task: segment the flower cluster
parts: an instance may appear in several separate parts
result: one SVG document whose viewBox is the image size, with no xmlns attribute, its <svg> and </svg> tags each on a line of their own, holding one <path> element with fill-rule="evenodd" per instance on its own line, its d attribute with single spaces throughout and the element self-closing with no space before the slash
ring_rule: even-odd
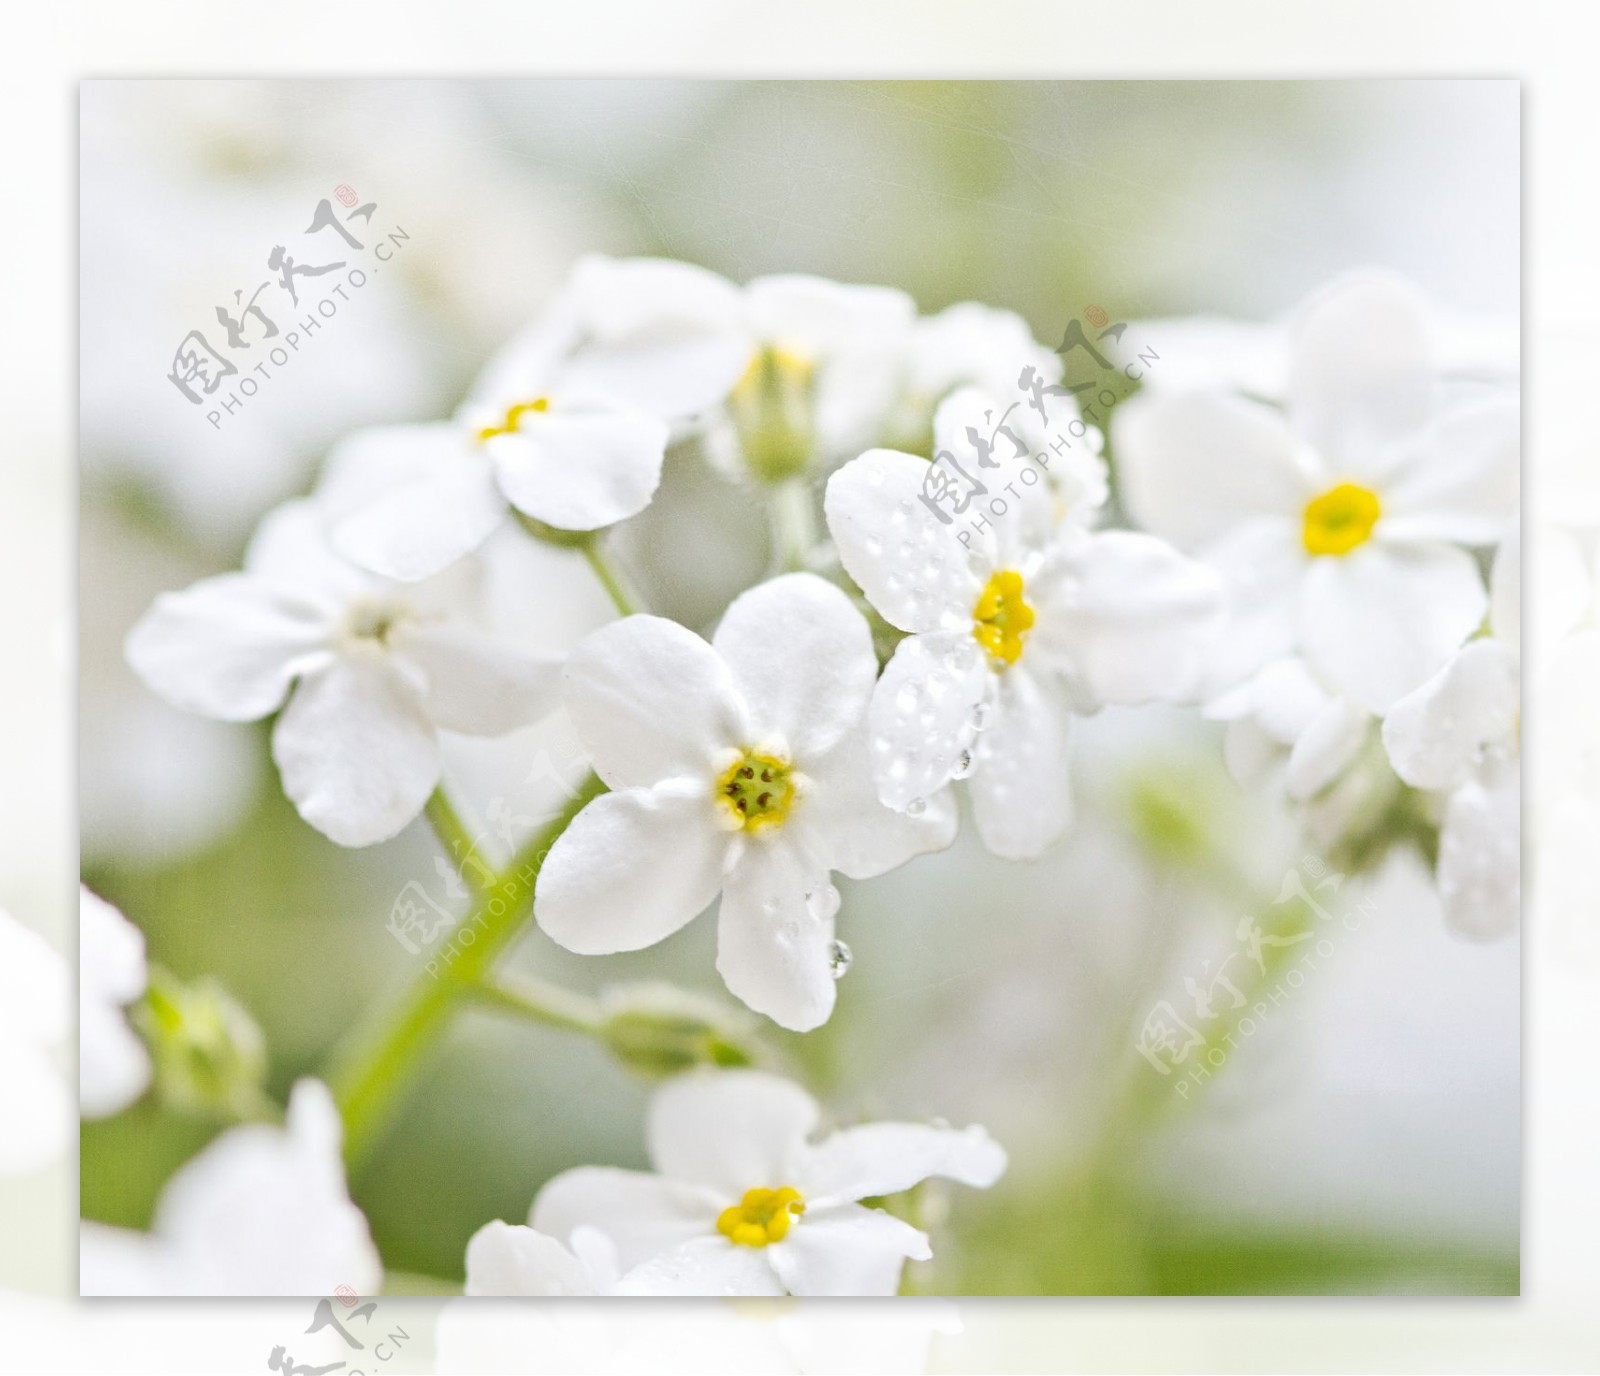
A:
<svg viewBox="0 0 1600 1376">
<path fill-rule="evenodd" d="M 1337 282 L 1301 312 L 1283 397 L 1149 388 L 1115 410 L 1109 441 L 1077 412 L 1061 362 L 1017 316 L 969 302 L 923 318 L 903 292 L 786 275 L 739 286 L 686 263 L 585 258 L 542 316 L 487 365 L 450 421 L 360 431 L 335 447 L 314 490 L 267 515 L 242 568 L 161 597 L 126 642 L 133 668 L 170 703 L 229 722 L 276 716 L 272 748 L 285 791 L 307 823 L 346 847 L 390 839 L 445 793 L 441 745 L 452 732 L 496 738 L 564 709 L 598 780 L 541 856 L 531 908 L 538 927 L 568 951 L 594 956 L 654 947 L 718 901 L 716 967 L 731 994 L 784 1029 L 806 1033 L 829 1020 L 851 952 L 835 933 L 843 901 L 834 876 L 864 882 L 953 843 L 962 791 L 978 838 L 996 857 L 1034 860 L 1070 828 L 1073 722 L 1109 706 L 1187 703 L 1228 724 L 1224 751 L 1241 777 L 1283 761 L 1286 788 L 1316 826 L 1354 844 L 1374 812 L 1412 827 L 1456 927 L 1483 937 L 1515 916 L 1518 716 L 1516 582 L 1516 401 L 1436 367 L 1425 309 L 1408 287 L 1378 276 Z M 810 1142 L 820 1109 L 801 1088 L 759 1071 L 695 1069 L 658 1091 L 647 1134 L 656 1176 L 597 1167 L 563 1173 L 538 1192 L 528 1227 L 488 1224 L 466 1252 L 469 1294 L 893 1294 L 905 1260 L 930 1254 L 924 1233 L 863 1201 L 896 1194 L 934 1176 L 990 1186 L 1006 1159 L 982 1132 L 881 1123 Z M 653 502 L 669 450 L 691 452 L 767 497 L 774 511 L 774 569 L 703 630 L 639 609 L 603 534 Z M 510 561 L 530 540 L 583 554 L 620 613 L 571 648 L 528 629 L 543 590 L 517 583 Z M 290 1149 L 259 1135 L 192 1164 L 157 1227 L 163 1268 L 210 1266 L 196 1219 L 217 1161 Z M 947 470 L 997 471 L 1000 436 L 1028 461 L 981 521 L 952 524 Z M 303 1084 L 290 1108 L 289 1141 L 337 1141 L 324 1090 Z M 101 1020 L 140 992 L 109 941 Z M 361 1252 L 342 1184 L 323 1169 L 320 1211 Z M 137 1093 L 148 1068 L 120 1054 L 115 1094 Z M 1495 546 L 1492 611 L 1483 568 Z"/>
</svg>

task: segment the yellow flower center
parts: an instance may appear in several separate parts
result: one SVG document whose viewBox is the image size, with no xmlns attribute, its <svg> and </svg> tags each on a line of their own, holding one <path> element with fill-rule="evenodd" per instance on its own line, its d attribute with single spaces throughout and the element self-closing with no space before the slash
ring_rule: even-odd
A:
<svg viewBox="0 0 1600 1376">
<path fill-rule="evenodd" d="M 549 408 L 549 398 L 539 397 L 527 402 L 515 403 L 508 408 L 500 424 L 487 426 L 479 430 L 477 438 L 481 443 L 502 434 L 512 433 L 519 429 L 521 418 L 530 412 L 545 413 Z"/>
<path fill-rule="evenodd" d="M 787 1234 L 795 1217 L 804 1213 L 806 1206 L 803 1196 L 793 1187 L 785 1186 L 775 1189 L 755 1187 L 746 1191 L 740 1203 L 724 1209 L 717 1218 L 717 1230 L 735 1244 L 753 1247 L 763 1247 L 782 1240 Z"/>
<path fill-rule="evenodd" d="M 736 759 L 717 780 L 717 794 L 737 825 L 748 831 L 779 825 L 785 820 L 797 794 L 789 764 L 772 756 L 751 751 Z"/>
<path fill-rule="evenodd" d="M 1001 570 L 990 576 L 973 609 L 973 634 L 997 668 L 1015 663 L 1023 653 L 1024 639 L 1035 622 L 1034 610 L 1024 597 L 1024 583 L 1020 574 L 1013 570 Z"/>
<path fill-rule="evenodd" d="M 1303 542 L 1308 553 L 1314 556 L 1345 555 L 1367 541 L 1380 515 L 1380 503 L 1374 491 L 1346 481 L 1313 499 L 1304 509 Z"/>
</svg>

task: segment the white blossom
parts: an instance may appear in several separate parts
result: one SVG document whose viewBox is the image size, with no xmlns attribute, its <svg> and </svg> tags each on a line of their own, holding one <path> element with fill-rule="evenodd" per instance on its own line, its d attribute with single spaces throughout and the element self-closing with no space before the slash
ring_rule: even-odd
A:
<svg viewBox="0 0 1600 1376">
<path fill-rule="evenodd" d="M 869 450 L 829 480 L 824 510 L 844 566 L 885 621 L 906 633 L 874 691 L 870 715 L 872 764 L 879 795 L 888 806 L 914 815 L 942 800 L 948 783 L 968 778 L 979 832 L 992 852 L 1012 859 L 1037 856 L 1061 835 L 1071 816 L 1066 756 L 1071 717 L 1107 704 L 1181 699 L 1193 691 L 1218 600 L 1216 576 L 1151 535 L 1091 530 L 1105 492 L 1092 464 L 1069 483 L 1025 482 L 1029 459 L 1018 459 L 1003 512 L 978 520 L 940 515 L 927 495 L 933 470 L 927 461 L 894 450 Z M 974 414 L 999 410 L 965 390 L 943 404 L 935 424 L 941 451 L 960 452 L 978 474 L 965 431 Z"/>
<path fill-rule="evenodd" d="M 1381 277 L 1359 277 L 1336 283 L 1307 304 L 1293 333 L 1286 408 L 1219 392 L 1161 392 L 1135 398 L 1116 409 L 1113 434 L 1124 498 L 1138 523 L 1194 552 L 1224 574 L 1230 595 L 1231 620 L 1216 646 L 1215 687 L 1225 687 L 1275 658 L 1298 652 L 1321 681 L 1376 714 L 1435 672 L 1477 626 L 1486 608 L 1483 584 L 1467 546 L 1491 545 L 1518 502 L 1518 411 L 1514 398 L 1498 394 L 1442 405 L 1437 352 L 1424 306 L 1404 283 Z"/>
<path fill-rule="evenodd" d="M 1493 569 L 1489 633 L 1468 642 L 1435 675 L 1392 707 L 1383 722 L 1383 741 L 1396 772 L 1410 785 L 1444 794 L 1436 879 L 1448 922 L 1456 931 L 1481 940 L 1501 936 L 1516 924 L 1520 910 L 1520 741 L 1521 723 L 1520 539 L 1515 530 L 1500 546 Z"/>
<path fill-rule="evenodd" d="M 339 558 L 327 545 L 326 522 L 348 499 L 358 466 L 349 464 L 334 472 L 318 497 L 289 503 L 267 516 L 250 544 L 242 571 L 205 579 L 183 592 L 164 594 L 128 635 L 128 660 L 149 686 L 177 707 L 227 721 L 251 721 L 282 709 L 273 731 L 273 753 L 286 792 L 306 821 L 343 846 L 365 846 L 390 838 L 415 817 L 440 779 L 439 730 L 500 736 L 552 709 L 558 688 L 558 659 L 496 636 L 486 623 L 483 568 L 469 561 L 423 583 L 401 584 L 379 578 Z"/>
<path fill-rule="evenodd" d="M 955 1129 L 904 1123 L 879 1123 L 844 1129 L 813 1144 L 820 1110 L 812 1097 L 788 1081 L 751 1070 L 682 1075 L 658 1090 L 649 1112 L 646 1141 L 655 1174 L 601 1167 L 581 1167 L 554 1177 L 537 1195 L 529 1221 L 534 1229 L 560 1241 L 592 1227 L 611 1239 L 622 1273 L 617 1293 L 667 1295 L 893 1295 L 906 1259 L 926 1259 L 932 1254 L 926 1234 L 862 1200 L 896 1194 L 935 1176 L 986 1189 L 1005 1171 L 1006 1153 L 980 1128 Z"/>
<path fill-rule="evenodd" d="M 301 1080 L 291 1092 L 286 1127 L 252 1124 L 228 1129 L 173 1175 L 158 1200 L 152 1229 L 146 1234 L 86 1221 L 82 1226 L 80 1262 L 82 1293 L 98 1295 L 328 1295 L 343 1284 L 362 1294 L 377 1293 L 383 1272 L 363 1214 L 349 1199 L 340 1154 L 341 1124 L 331 1096 L 318 1080 Z"/>
<path fill-rule="evenodd" d="M 835 1003 L 833 932 L 840 899 L 829 872 L 867 879 L 950 843 L 955 816 L 948 804 L 911 818 L 889 811 L 875 797 L 866 757 L 864 717 L 877 667 L 867 623 L 842 592 L 812 574 L 782 576 L 746 592 L 728 608 L 711 644 L 674 622 L 651 616 L 631 616 L 598 631 L 576 649 L 567 667 L 567 710 L 598 774 L 612 790 L 586 806 L 553 846 L 537 881 L 535 917 L 544 931 L 568 950 L 591 955 L 643 949 L 683 927 L 721 893 L 717 965 L 730 990 L 752 1008 L 797 1031 L 825 1022 Z"/>
<path fill-rule="evenodd" d="M 80 997 L 79 1016 L 80 1110 L 85 1118 L 105 1117 L 120 1111 L 140 1096 L 150 1081 L 151 1065 L 148 1051 L 127 1020 L 125 1008 L 144 993 L 148 979 L 143 934 L 118 909 L 80 885 Z"/>
</svg>

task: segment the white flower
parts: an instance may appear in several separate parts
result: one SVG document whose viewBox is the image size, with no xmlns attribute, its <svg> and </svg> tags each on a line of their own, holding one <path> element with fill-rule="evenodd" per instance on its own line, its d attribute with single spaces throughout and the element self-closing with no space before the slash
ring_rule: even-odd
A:
<svg viewBox="0 0 1600 1376">
<path fill-rule="evenodd" d="M 679 1076 L 657 1092 L 648 1114 L 647 1147 L 656 1174 L 600 1167 L 571 1169 L 546 1183 L 533 1204 L 531 1227 L 560 1240 L 590 1226 L 610 1237 L 623 1273 L 618 1293 L 672 1295 L 894 1295 L 905 1259 L 931 1256 L 927 1235 L 861 1200 L 896 1194 L 936 1175 L 986 1189 L 1005 1171 L 1006 1154 L 979 1126 L 963 1130 L 903 1123 L 880 1123 L 844 1129 L 815 1144 L 808 1141 L 818 1123 L 818 1105 L 793 1083 L 757 1072 L 732 1071 Z"/>
<path fill-rule="evenodd" d="M 573 1228 L 569 1246 L 532 1228 L 496 1220 L 479 1229 L 468 1242 L 465 1261 L 466 1276 L 464 1293 L 469 1296 L 589 1296 L 613 1293 L 621 1279 L 615 1246 L 600 1230 L 588 1227 Z"/>
<path fill-rule="evenodd" d="M 1138 523 L 1196 553 L 1226 575 L 1232 600 L 1232 619 L 1218 645 L 1217 686 L 1227 686 L 1270 660 L 1298 650 L 1321 681 L 1377 714 L 1436 671 L 1481 621 L 1486 597 L 1473 557 L 1459 546 L 1491 545 L 1518 502 L 1518 414 L 1515 399 L 1501 396 L 1440 409 L 1436 357 L 1422 305 L 1404 284 L 1376 276 L 1339 282 L 1308 303 L 1294 334 L 1286 410 L 1219 393 L 1141 395 L 1116 409 L 1113 436 L 1125 500 Z"/>
<path fill-rule="evenodd" d="M 711 644 L 676 623 L 652 616 L 632 616 L 599 630 L 576 649 L 566 670 L 568 713 L 599 775 L 613 791 L 589 803 L 554 845 L 537 881 L 534 915 L 545 932 L 568 950 L 591 955 L 642 949 L 678 931 L 721 893 L 717 965 L 729 989 L 751 1008 L 794 1030 L 809 1030 L 827 1020 L 835 1001 L 833 934 L 839 895 L 828 880 L 832 870 L 859 879 L 873 877 L 951 841 L 956 823 L 952 806 L 935 807 L 919 818 L 903 817 L 881 806 L 873 791 L 864 742 L 864 716 L 877 668 L 868 626 L 844 593 L 812 574 L 782 576 L 746 592 L 729 607 Z"/>
<path fill-rule="evenodd" d="M 52 1060 L 52 1052 L 67 1037 L 70 1015 L 70 987 L 67 963 L 41 936 L 0 909 L 0 1101 L 6 1108 L 0 1123 L 0 1176 L 26 1173 L 43 1166 L 64 1152 L 72 1121 L 70 1092 L 66 1081 Z"/>
<path fill-rule="evenodd" d="M 80 885 L 80 1005 L 79 1014 L 80 1112 L 89 1119 L 116 1114 L 142 1094 L 151 1076 L 150 1057 L 142 1041 L 128 1023 L 123 1009 L 144 994 L 148 979 L 143 934 L 116 908 Z"/>
<path fill-rule="evenodd" d="M 327 513 L 341 503 L 320 497 L 288 503 L 266 517 L 250 544 L 243 571 L 205 579 L 183 592 L 164 594 L 130 633 L 125 647 L 130 662 L 147 684 L 175 706 L 226 721 L 254 721 L 284 707 L 273 731 L 273 752 L 286 792 L 306 821 L 343 846 L 370 845 L 393 836 L 417 815 L 440 778 L 438 732 L 443 729 L 474 735 L 503 735 L 553 707 L 559 682 L 557 661 L 481 631 L 482 569 L 469 561 L 426 583 L 403 585 L 380 579 L 340 559 L 326 544 Z"/>
<path fill-rule="evenodd" d="M 746 365 L 745 347 L 735 328 L 737 290 L 713 274 L 689 265 L 655 260 L 584 258 L 545 315 L 490 362 L 452 422 L 375 428 L 353 434 L 335 452 L 333 462 L 386 462 L 389 481 L 336 524 L 333 543 L 348 559 L 387 577 L 410 581 L 436 573 L 481 544 L 505 520 L 508 506 L 551 527 L 585 532 L 613 524 L 645 509 L 658 485 L 671 422 L 719 403 Z"/>
<path fill-rule="evenodd" d="M 991 483 L 1010 483 L 998 503 L 979 499 L 959 518 L 927 495 L 934 468 L 922 458 L 875 449 L 850 462 L 829 480 L 824 509 L 844 566 L 885 620 L 910 635 L 898 646 L 874 693 L 870 714 L 873 771 L 880 796 L 893 809 L 915 813 L 939 799 L 952 779 L 969 778 L 978 829 L 990 851 L 1013 859 L 1038 856 L 1062 833 L 1069 820 L 1067 740 L 1071 716 L 1106 704 L 1179 699 L 1191 692 L 1218 597 L 1215 575 L 1148 534 L 1088 531 L 1104 489 L 1077 482 L 1049 495 L 1030 459 L 1020 459 Z M 968 472 L 983 477 L 963 434 L 977 400 L 964 391 L 945 401 L 935 422 L 941 450 L 959 454 Z"/>
<path fill-rule="evenodd" d="M 1501 544 L 1493 567 L 1490 633 L 1467 642 L 1434 677 L 1395 704 L 1383 721 L 1383 740 L 1396 773 L 1411 786 L 1446 794 L 1436 870 L 1437 883 L 1448 921 L 1457 932 L 1482 940 L 1501 936 L 1515 925 L 1520 911 L 1520 540 L 1515 531 Z"/>
<path fill-rule="evenodd" d="M 1062 359 L 1034 339 L 1026 322 L 1017 314 L 973 302 L 964 302 L 915 321 L 906 343 L 900 394 L 895 414 L 876 440 L 895 447 L 920 439 L 919 451 L 925 452 L 935 410 L 951 392 L 968 385 L 993 396 L 1017 395 L 1027 368 L 1045 387 L 1061 382 Z M 1060 427 L 1079 416 L 1076 405 L 1069 396 L 1050 397 L 1052 423 Z"/>
<path fill-rule="evenodd" d="M 1316 796 L 1341 777 L 1356 760 L 1368 740 L 1376 718 L 1364 708 L 1323 684 L 1300 657 L 1288 657 L 1271 662 L 1250 678 L 1206 705 L 1204 716 L 1227 723 L 1223 752 L 1230 771 L 1241 784 L 1255 784 L 1276 765 L 1283 764 L 1285 790 L 1290 799 L 1303 802 Z"/>
<path fill-rule="evenodd" d="M 292 1091 L 285 1128 L 256 1123 L 227 1130 L 172 1176 L 158 1200 L 152 1231 L 143 1233 L 87 1222 L 82 1225 L 80 1260 L 82 1293 L 105 1295 L 327 1295 L 343 1284 L 362 1294 L 376 1293 L 382 1278 L 381 1264 L 362 1213 L 348 1198 L 340 1152 L 341 1124 L 327 1087 L 314 1080 L 301 1080 Z"/>
<path fill-rule="evenodd" d="M 729 452 L 736 449 L 749 471 L 770 482 L 795 477 L 817 467 L 828 468 L 878 438 L 899 392 L 903 353 L 915 315 L 915 305 L 906 293 L 887 287 L 844 284 L 796 273 L 754 279 L 744 288 L 737 330 L 747 363 L 727 399 L 725 422 L 709 435 L 711 457 L 725 471 L 738 467 Z"/>
</svg>

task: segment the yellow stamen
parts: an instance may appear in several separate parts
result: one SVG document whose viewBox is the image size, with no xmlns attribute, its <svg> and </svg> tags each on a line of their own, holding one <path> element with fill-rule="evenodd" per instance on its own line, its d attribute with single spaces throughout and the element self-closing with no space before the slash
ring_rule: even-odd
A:
<svg viewBox="0 0 1600 1376">
<path fill-rule="evenodd" d="M 761 1247 L 784 1240 L 795 1218 L 804 1213 L 806 1206 L 803 1196 L 793 1187 L 785 1186 L 775 1189 L 757 1187 L 747 1190 L 738 1205 L 729 1206 L 720 1213 L 717 1220 L 717 1230 L 735 1244 L 753 1247 Z"/>
<path fill-rule="evenodd" d="M 1001 570 L 990 576 L 973 609 L 973 634 L 997 668 L 1013 664 L 1022 656 L 1025 637 L 1036 621 L 1034 610 L 1024 597 L 1024 583 L 1020 574 L 1013 570 Z"/>
<path fill-rule="evenodd" d="M 487 426 L 479 430 L 477 438 L 482 443 L 501 434 L 512 433 L 519 429 L 521 418 L 529 412 L 544 413 L 549 410 L 549 398 L 539 397 L 529 401 L 511 405 L 507 410 L 501 424 L 494 426 Z"/>
<path fill-rule="evenodd" d="M 1380 514 L 1379 500 L 1373 490 L 1345 481 L 1310 501 L 1304 511 L 1303 534 L 1304 548 L 1313 556 L 1343 556 L 1368 541 Z"/>
<path fill-rule="evenodd" d="M 756 831 L 764 827 L 781 825 L 794 802 L 797 791 L 790 767 L 787 762 L 769 755 L 751 751 L 737 758 L 717 780 L 717 795 L 727 809 L 733 821 L 745 830 Z"/>
</svg>

